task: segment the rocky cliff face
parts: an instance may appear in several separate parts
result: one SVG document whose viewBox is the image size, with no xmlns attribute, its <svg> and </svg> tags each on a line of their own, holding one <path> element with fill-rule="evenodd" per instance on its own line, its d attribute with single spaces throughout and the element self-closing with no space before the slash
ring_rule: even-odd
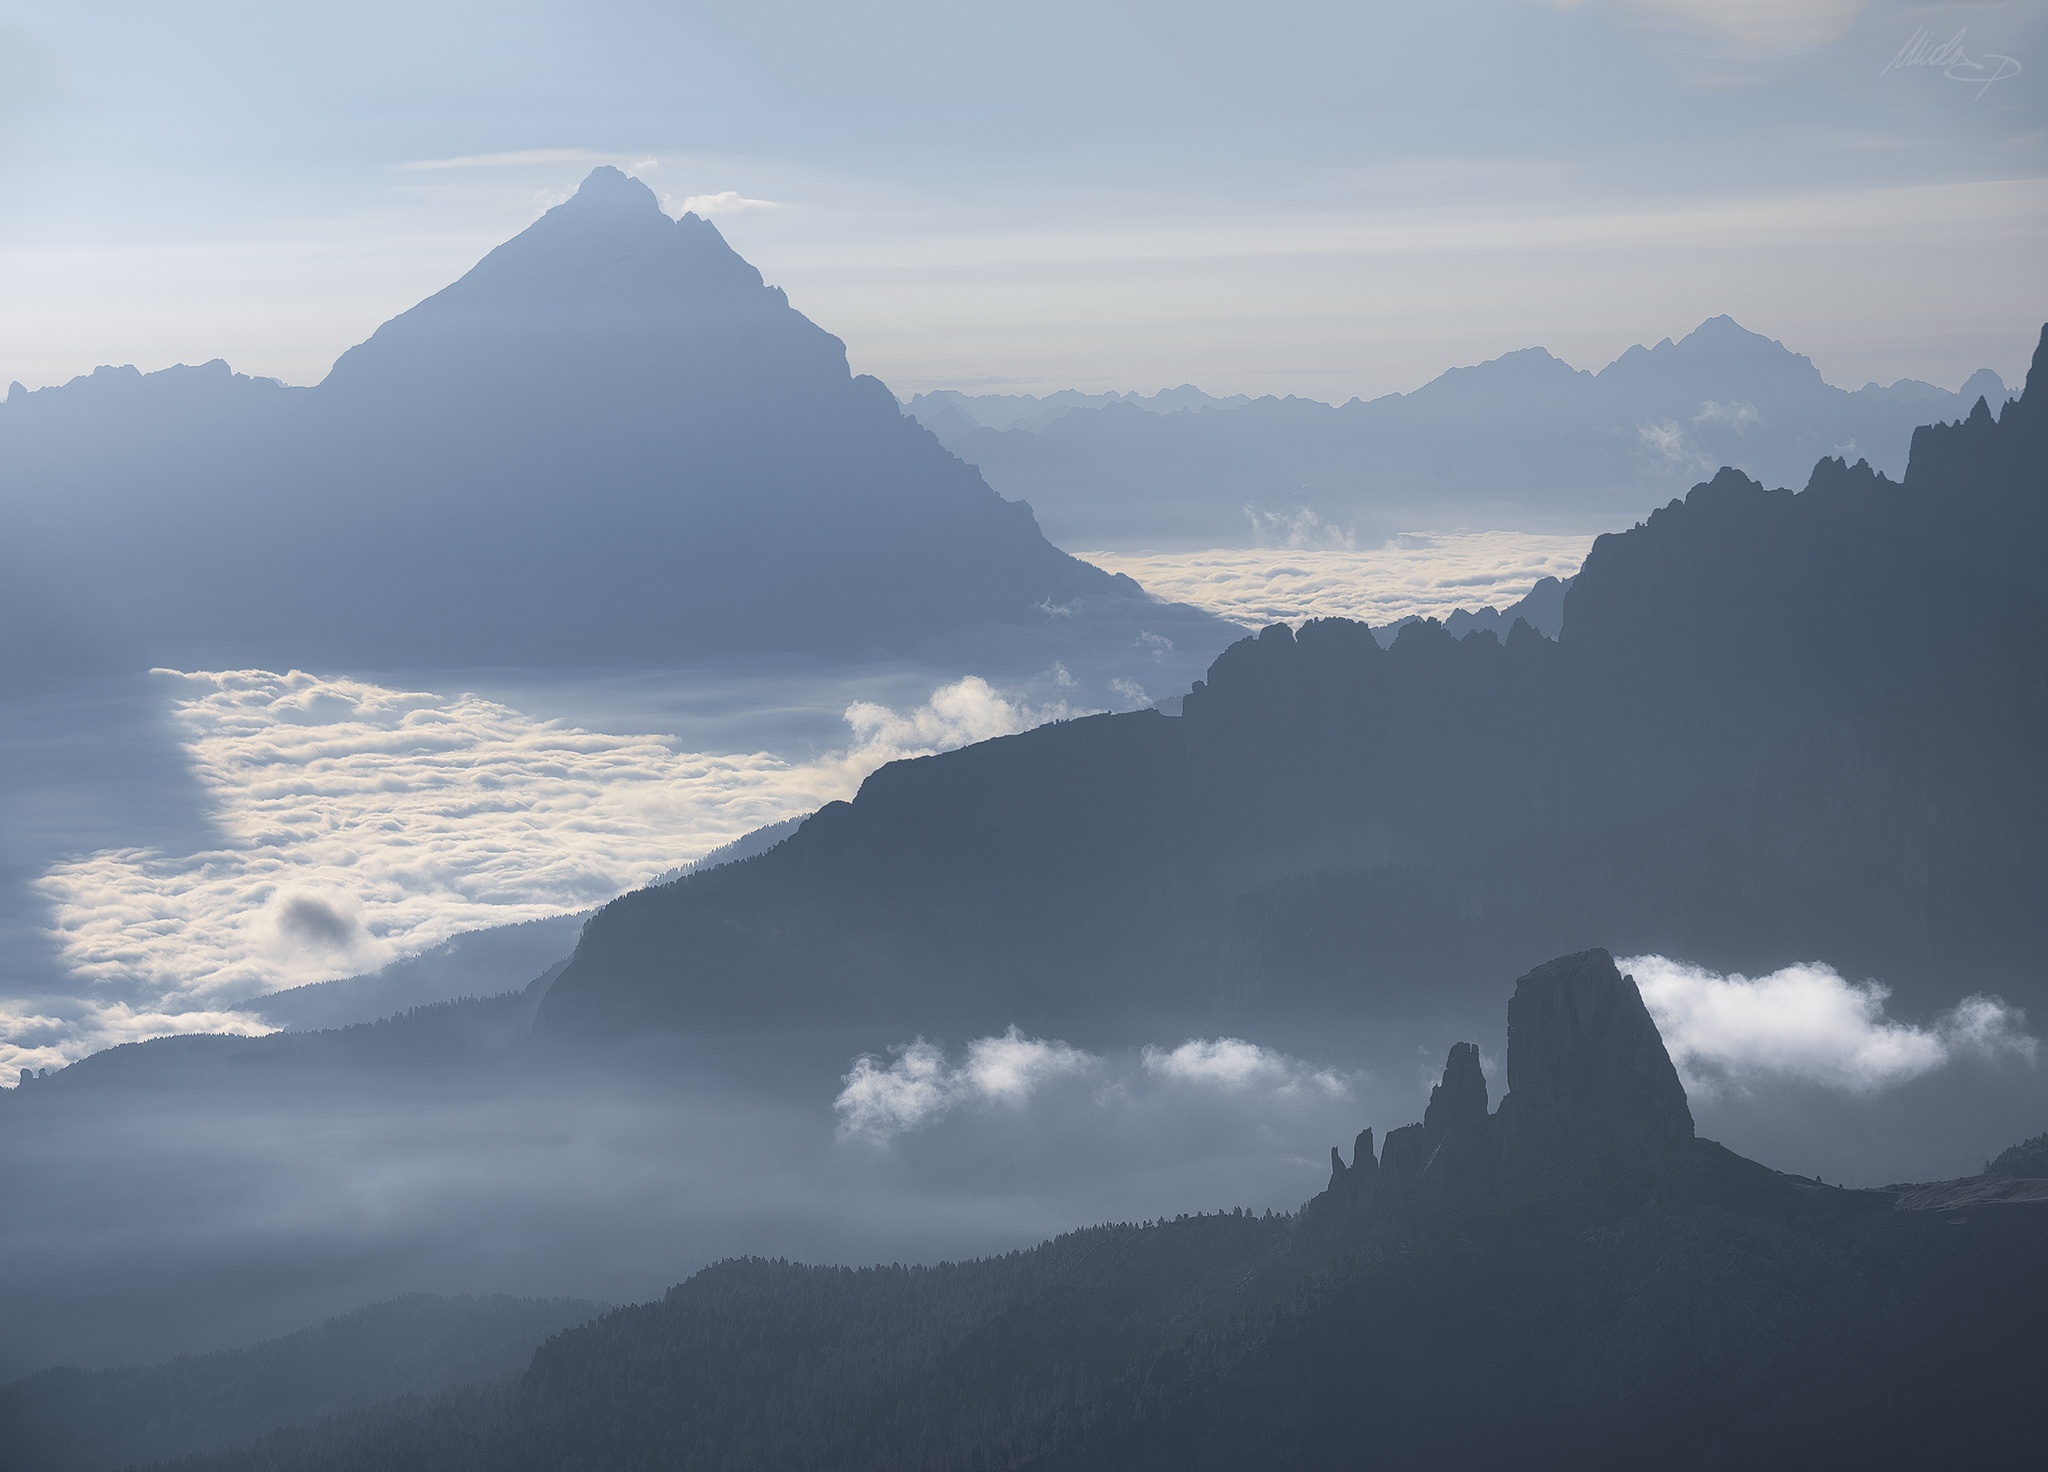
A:
<svg viewBox="0 0 2048 1472">
<path fill-rule="evenodd" d="M 1632 977 L 1621 974 L 1607 950 L 1597 949 L 1555 959 L 1519 978 L 1509 1006 L 1508 1093 L 1492 1114 L 1477 1047 L 1455 1043 L 1421 1122 L 1391 1130 L 1377 1162 L 1372 1155 L 1372 1130 L 1360 1134 L 1349 1166 L 1333 1146 L 1331 1183 L 1312 1209 L 1367 1213 L 1470 1207 L 1532 1194 L 1602 1173 L 1649 1175 L 1685 1159 L 1694 1141 L 1694 1125 L 1682 1084 Z"/>
</svg>

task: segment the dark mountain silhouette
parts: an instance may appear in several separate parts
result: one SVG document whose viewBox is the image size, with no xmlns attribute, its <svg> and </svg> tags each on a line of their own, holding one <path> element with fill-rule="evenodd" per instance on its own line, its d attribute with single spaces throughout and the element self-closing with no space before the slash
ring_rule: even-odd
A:
<svg viewBox="0 0 2048 1472">
<path fill-rule="evenodd" d="M 1557 643 L 1518 625 L 1505 640 L 1412 624 L 1384 651 L 1363 625 L 1331 620 L 1271 628 L 1226 650 L 1172 718 L 1153 712 L 1085 719 L 883 769 L 768 854 L 614 901 L 594 918 L 538 1014 L 542 1031 L 593 1037 L 644 1029 L 860 1024 L 889 1037 L 1023 1028 L 1069 1039 L 1144 1041 L 1168 1025 L 1304 1028 L 1438 1009 L 1478 975 L 1600 940 L 1753 974 L 1816 955 L 1857 976 L 1883 976 L 1908 1006 L 1950 1004 L 1957 980 L 2036 1005 L 2048 925 L 2048 584 L 2038 560 L 2048 541 L 2048 347 L 2021 400 L 1918 432 L 1905 481 L 1827 459 L 1797 495 L 1726 470 L 1626 533 L 1601 537 L 1569 592 Z"/>
<path fill-rule="evenodd" d="M 1296 1216 L 1226 1214 L 1082 1230 L 1007 1257 L 921 1268 L 822 1269 L 749 1259 L 709 1267 L 656 1302 L 618 1310 L 548 1341 L 513 1389 L 448 1398 L 397 1419 L 343 1418 L 278 1434 L 243 1452 L 180 1465 L 213 1469 L 761 1467 L 805 1468 L 1289 1468 L 1338 1465 L 1783 1466 L 1914 1463 L 2012 1455 L 2036 1440 L 2033 1388 L 2048 1365 L 2048 1196 L 2017 1180 L 1963 1203 L 1937 1189 L 1845 1190 L 1778 1173 L 1695 1136 L 1684 1091 L 1632 981 L 1599 950 L 1555 960 L 1520 979 L 1510 1005 L 1509 1090 L 1494 1113 L 1471 1045 L 1455 1046 L 1423 1122 L 1391 1132 L 1377 1160 L 1367 1130 L 1350 1165 L 1337 1156 L 1330 1187 Z"/>
<path fill-rule="evenodd" d="M 1221 627 L 1202 615 L 1153 605 L 1132 583 L 1071 559 L 1041 537 L 1028 506 L 1004 500 L 901 410 L 878 380 L 850 373 L 843 344 L 802 316 L 701 218 L 670 219 L 640 182 L 601 167 L 575 196 L 341 358 L 317 389 L 291 389 L 209 365 L 146 375 L 108 368 L 59 388 L 11 395 L 0 411 L 0 505 L 11 603 L 38 622 L 5 656 L 14 671 L 69 669 L 81 662 L 219 667 L 626 664 L 779 649 L 838 655 L 902 648 L 975 624 L 1047 627 L 1055 605 L 1081 621 L 1138 617 L 1198 644 Z"/>
<path fill-rule="evenodd" d="M 1447 372 L 1415 391 L 1335 406 L 1297 397 L 1202 403 L 1198 412 L 1163 413 L 1131 402 L 1057 402 L 1015 423 L 999 396 L 976 418 L 976 398 L 923 396 L 911 406 L 949 447 L 977 466 L 1004 495 L 1030 500 L 1051 537 L 1072 548 L 1247 545 L 1261 518 L 1313 510 L 1323 523 L 1370 538 L 1449 523 L 1571 529 L 1637 517 L 1722 464 L 1769 483 L 1790 482 L 1823 455 L 1865 460 L 1894 475 L 1903 469 L 1915 426 L 1965 414 L 1981 395 L 1996 409 L 2007 397 L 2004 382 L 1984 369 L 1955 393 L 1912 380 L 1848 391 L 1827 384 L 1811 361 L 1721 315 L 1678 341 L 1634 347 L 1597 373 L 1575 369 L 1538 347 Z"/>
</svg>

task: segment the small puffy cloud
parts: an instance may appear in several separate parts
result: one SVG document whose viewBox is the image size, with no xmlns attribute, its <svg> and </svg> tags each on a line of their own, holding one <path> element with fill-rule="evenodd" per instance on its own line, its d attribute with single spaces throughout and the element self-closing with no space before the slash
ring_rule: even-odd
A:
<svg viewBox="0 0 2048 1472">
<path fill-rule="evenodd" d="M 1279 622 L 1295 624 L 1314 617 L 1345 617 L 1381 626 L 1410 616 L 1445 617 L 1458 608 L 1504 607 L 1522 597 L 1540 578 L 1574 576 L 1590 547 L 1592 536 L 1495 532 L 1405 533 L 1380 547 L 1365 549 L 1234 548 L 1160 554 L 1089 552 L 1075 554 L 1109 571 L 1127 574 L 1161 599 L 1190 604 L 1254 630 Z"/>
<path fill-rule="evenodd" d="M 862 765 L 879 766 L 883 761 L 926 754 L 1018 732 L 1074 713 L 1063 703 L 1047 708 L 1032 708 L 1008 699 L 981 677 L 970 676 L 935 690 L 929 702 L 906 713 L 868 702 L 854 702 L 844 715 L 855 736 L 854 757 Z"/>
<path fill-rule="evenodd" d="M 951 1067 L 942 1048 L 921 1038 L 892 1048 L 890 1063 L 868 1054 L 856 1060 L 834 1104 L 840 1136 L 882 1140 L 930 1124 L 957 1106 L 978 1100 L 1021 1107 L 1043 1083 L 1053 1078 L 1087 1072 L 1102 1060 L 1063 1042 L 1025 1038 L 1013 1024 L 1004 1034 L 970 1041 L 963 1065 Z"/>
<path fill-rule="evenodd" d="M 2039 1043 L 2023 1032 L 2024 1014 L 1989 996 L 1971 996 L 1924 1027 L 1887 1017 L 1888 988 L 1872 980 L 1853 984 L 1823 962 L 1795 964 L 1759 977 L 1716 973 L 1655 954 L 1621 959 L 1620 968 L 1633 974 L 1688 1089 L 1708 1097 L 1770 1077 L 1798 1080 L 1854 1094 L 1868 1094 L 1899 1085 L 1964 1059 L 2035 1058 Z"/>
<path fill-rule="evenodd" d="M 1070 1124 L 1076 1115 L 1106 1123 L 1111 1115 L 1184 1117 L 1188 1098 L 1173 1091 L 1194 1088 L 1219 1099 L 1234 1099 L 1228 1110 L 1297 1107 L 1303 1097 L 1325 1099 L 1347 1096 L 1351 1085 L 1337 1074 L 1238 1038 L 1194 1039 L 1168 1050 L 1151 1045 L 1119 1062 L 1060 1042 L 1025 1037 L 1013 1024 L 1004 1034 L 970 1041 L 962 1063 L 953 1066 L 943 1048 L 922 1038 L 892 1047 L 888 1061 L 870 1054 L 855 1061 L 834 1104 L 839 1137 L 879 1142 L 930 1126 L 963 1107 L 1000 1105 L 1017 1110 L 1048 1094 L 1047 1086 L 1059 1080 L 1088 1080 L 1085 1091 L 1064 1091 L 1050 1107 Z"/>
<path fill-rule="evenodd" d="M 1295 1058 L 1235 1037 L 1192 1039 L 1169 1051 L 1148 1045 L 1140 1056 L 1146 1073 L 1168 1080 L 1236 1091 L 1259 1087 L 1284 1091 L 1312 1087 L 1331 1093 L 1343 1092 L 1344 1082 L 1328 1070 L 1317 1070 Z"/>
<path fill-rule="evenodd" d="M 962 1075 L 972 1090 L 988 1098 L 1016 1104 L 1026 1101 L 1041 1083 L 1051 1078 L 1085 1071 L 1100 1060 L 1063 1042 L 1023 1038 L 1013 1024 L 1002 1037 L 986 1037 L 971 1042 Z"/>
<path fill-rule="evenodd" d="M 950 1109 L 958 1099 L 958 1075 L 949 1069 L 943 1049 L 921 1039 L 893 1048 L 894 1060 L 886 1065 L 870 1054 L 856 1060 L 834 1104 L 842 1136 L 862 1136 L 878 1139 L 921 1127 Z"/>
</svg>

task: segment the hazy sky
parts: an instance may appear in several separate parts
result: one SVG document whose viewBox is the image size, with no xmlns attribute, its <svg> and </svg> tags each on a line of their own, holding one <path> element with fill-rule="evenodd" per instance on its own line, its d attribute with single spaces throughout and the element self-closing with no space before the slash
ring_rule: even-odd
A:
<svg viewBox="0 0 2048 1472">
<path fill-rule="evenodd" d="M 149 367 L 222 355 L 244 370 L 315 381 L 335 355 L 561 198 L 595 161 L 632 166 L 676 208 L 695 198 L 744 253 L 893 387 L 1203 387 L 1336 398 L 1410 387 L 1445 367 L 1538 343 L 1585 367 L 1723 312 L 1810 355 L 1836 383 L 1923 376 L 1951 386 L 1982 365 L 2017 380 L 2048 305 L 2047 3 L 1918 6 L 1853 0 L 1454 0 L 1425 4 L 1112 0 L 858 6 L 790 0 L 710 7 L 611 0 L 298 6 L 68 0 L 0 6 L 0 379 L 47 384 L 109 360 Z"/>
</svg>

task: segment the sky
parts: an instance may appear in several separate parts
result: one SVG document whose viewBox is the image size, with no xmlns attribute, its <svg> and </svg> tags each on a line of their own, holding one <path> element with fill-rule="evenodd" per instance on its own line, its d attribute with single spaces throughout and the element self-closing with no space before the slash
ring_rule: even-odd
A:
<svg viewBox="0 0 2048 1472">
<path fill-rule="evenodd" d="M 40 387 L 110 361 L 152 368 L 221 356 L 243 371 L 316 382 L 339 351 L 455 276 L 608 161 L 647 178 L 671 209 L 696 208 L 895 390 L 1202 387 L 1338 399 L 1412 388 L 1445 368 L 1538 344 L 1585 368 L 1724 312 L 1804 353 L 1843 386 L 1914 375 L 1952 387 L 1981 366 L 2017 383 L 2048 304 L 2047 4 L 1818 0 L 1453 0 L 1432 4 L 1126 0 L 862 7 L 784 0 L 749 5 L 366 3 L 344 7 L 66 2 L 0 5 L 0 379 Z"/>
</svg>

